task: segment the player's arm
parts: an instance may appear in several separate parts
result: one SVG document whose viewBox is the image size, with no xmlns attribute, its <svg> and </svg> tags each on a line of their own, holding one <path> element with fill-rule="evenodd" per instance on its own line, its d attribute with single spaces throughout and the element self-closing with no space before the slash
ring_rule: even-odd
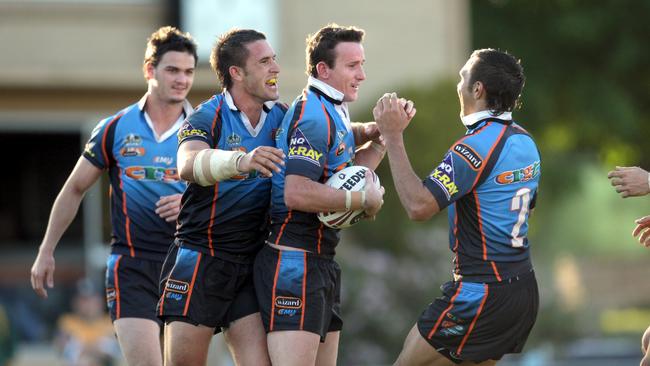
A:
<svg viewBox="0 0 650 366">
<path fill-rule="evenodd" d="M 623 198 L 634 196 L 642 196 L 650 193 L 650 173 L 639 167 L 620 167 L 616 166 L 615 170 L 609 172 L 608 175 L 611 185 L 615 187 L 616 192 L 620 193 Z"/>
<path fill-rule="evenodd" d="M 35 292 L 43 298 L 47 298 L 47 291 L 44 285 L 44 280 L 48 288 L 52 288 L 54 284 L 53 276 L 55 268 L 54 251 L 60 239 L 75 217 L 81 202 L 86 192 L 101 176 L 102 170 L 95 166 L 82 156 L 77 163 L 54 202 L 45 234 L 36 258 L 31 269 L 31 285 Z"/>
<path fill-rule="evenodd" d="M 180 177 L 184 180 L 204 186 L 209 186 L 221 181 L 226 180 L 236 175 L 256 170 L 265 176 L 272 176 L 272 172 L 280 172 L 279 166 L 284 164 L 284 155 L 281 150 L 270 146 L 260 146 L 248 153 L 237 151 L 229 151 L 217 149 L 211 149 L 207 143 L 200 140 L 188 140 L 180 144 L 177 154 L 178 169 Z"/>
<path fill-rule="evenodd" d="M 375 170 L 380 163 L 383 159 L 385 155 L 386 148 L 384 143 L 382 139 L 381 142 L 370 141 L 365 143 L 365 144 L 356 150 L 355 157 L 355 165 L 361 165 Z"/>
<path fill-rule="evenodd" d="M 349 192 L 332 188 L 324 184 L 314 181 L 307 177 L 295 174 L 290 174 L 285 177 L 285 190 L 284 194 L 285 204 L 289 209 L 315 213 L 320 212 L 341 211 L 363 209 L 368 216 L 372 217 L 378 212 L 383 203 L 384 187 L 378 189 L 372 184 L 366 184 L 365 188 L 363 192 Z"/>
<path fill-rule="evenodd" d="M 361 146 L 365 144 L 370 141 L 379 139 L 381 135 L 377 126 L 376 122 L 368 122 L 364 123 L 360 122 L 352 122 L 351 126 L 356 146 Z"/>
</svg>

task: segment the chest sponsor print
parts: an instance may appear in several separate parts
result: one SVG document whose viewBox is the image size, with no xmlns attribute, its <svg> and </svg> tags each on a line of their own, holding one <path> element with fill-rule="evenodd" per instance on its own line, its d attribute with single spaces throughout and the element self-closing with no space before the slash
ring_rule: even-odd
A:
<svg viewBox="0 0 650 366">
<path fill-rule="evenodd" d="M 495 178 L 495 182 L 500 185 L 511 184 L 529 181 L 535 178 L 540 174 L 541 168 L 540 161 L 535 161 L 534 163 L 525 167 L 518 169 L 513 170 L 505 171 L 499 174 Z"/>
</svg>

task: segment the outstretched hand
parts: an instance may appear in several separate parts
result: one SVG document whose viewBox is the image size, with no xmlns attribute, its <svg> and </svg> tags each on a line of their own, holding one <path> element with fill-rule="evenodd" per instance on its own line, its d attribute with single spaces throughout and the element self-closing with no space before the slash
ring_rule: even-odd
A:
<svg viewBox="0 0 650 366">
<path fill-rule="evenodd" d="M 285 164 L 284 161 L 285 156 L 281 149 L 269 146 L 259 146 L 241 158 L 237 168 L 240 172 L 245 173 L 257 170 L 262 175 L 266 177 L 271 177 L 274 172 L 278 173 L 281 171 L 280 166 Z"/>
<path fill-rule="evenodd" d="M 611 185 L 615 187 L 616 192 L 620 193 L 623 198 L 635 196 L 642 196 L 650 193 L 650 184 L 648 178 L 648 172 L 638 167 L 620 167 L 616 166 L 615 170 L 609 172 L 608 175 Z"/>
<path fill-rule="evenodd" d="M 395 93 L 387 93 L 378 100 L 376 105 L 373 109 L 373 115 L 380 131 L 383 136 L 398 134 L 402 132 L 408 125 L 416 112 L 412 101 L 407 101 L 404 99 L 399 99 Z"/>
<path fill-rule="evenodd" d="M 639 242 L 646 247 L 650 247 L 650 216 L 645 216 L 635 221 L 637 225 L 634 230 L 632 234 L 634 237 L 638 237 Z"/>
</svg>

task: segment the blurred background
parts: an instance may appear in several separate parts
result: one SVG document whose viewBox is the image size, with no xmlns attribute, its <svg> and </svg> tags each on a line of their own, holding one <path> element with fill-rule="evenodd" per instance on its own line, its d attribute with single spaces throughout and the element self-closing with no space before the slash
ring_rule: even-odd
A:
<svg viewBox="0 0 650 366">
<path fill-rule="evenodd" d="M 371 107 L 384 92 L 394 91 L 416 102 L 418 113 L 406 132 L 407 149 L 417 173 L 423 177 L 438 164 L 445 151 L 465 131 L 458 117 L 459 108 L 455 88 L 459 70 L 473 49 L 490 47 L 506 50 L 522 60 L 527 77 L 522 106 L 513 117 L 534 135 L 542 154 L 542 181 L 537 207 L 531 221 L 530 241 L 541 294 L 540 315 L 522 356 L 506 357 L 500 365 L 637 365 L 641 356 L 639 338 L 650 322 L 650 253 L 631 238 L 635 218 L 650 214 L 648 197 L 621 199 L 610 186 L 605 174 L 617 165 L 650 168 L 650 66 L 650 0 L 414 0 L 397 2 L 373 0 L 331 0 L 325 3 L 308 0 L 68 0 L 0 0 L 0 153 L 8 163 L 0 187 L 0 365 L 65 365 L 68 351 L 62 337 L 75 323 L 69 316 L 86 312 L 93 320 L 102 318 L 103 276 L 110 230 L 106 179 L 89 191 L 79 215 L 58 245 L 55 287 L 46 301 L 36 297 L 29 284 L 29 271 L 46 227 L 50 208 L 96 122 L 138 100 L 147 88 L 141 69 L 147 37 L 161 25 L 173 24 L 195 36 L 199 44 L 199 67 L 189 100 L 195 105 L 221 89 L 207 61 L 216 36 L 233 26 L 257 28 L 267 34 L 282 67 L 280 78 L 282 100 L 289 104 L 306 84 L 304 47 L 307 34 L 330 22 L 364 28 L 367 80 L 362 84 L 360 100 L 351 106 L 354 121 L 371 120 Z M 339 356 L 340 365 L 388 365 L 394 360 L 408 331 L 427 304 L 440 294 L 439 286 L 450 279 L 451 257 L 447 240 L 447 219 L 444 213 L 425 223 L 410 223 L 397 199 L 386 161 L 377 171 L 386 189 L 385 206 L 375 222 L 365 222 L 345 232 L 336 256 L 343 269 L 343 313 L 345 321 Z M 211 348 L 210 365 L 231 365 L 219 335 Z M 121 364 L 110 336 L 101 342 L 106 364 Z"/>
</svg>

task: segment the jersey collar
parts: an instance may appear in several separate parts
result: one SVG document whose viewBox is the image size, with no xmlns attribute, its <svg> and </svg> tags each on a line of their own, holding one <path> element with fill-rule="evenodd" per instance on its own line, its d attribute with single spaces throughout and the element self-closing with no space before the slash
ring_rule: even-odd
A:
<svg viewBox="0 0 650 366">
<path fill-rule="evenodd" d="M 235 104 L 231 94 L 229 93 L 227 89 L 224 89 L 223 92 L 224 98 L 229 108 L 233 111 L 239 111 Z M 271 110 L 274 106 L 276 102 L 274 101 L 268 101 L 263 103 L 263 110 L 267 113 L 271 111 Z"/>
<path fill-rule="evenodd" d="M 512 120 L 512 112 L 504 112 L 500 114 L 493 114 L 492 111 L 486 110 L 476 112 L 466 116 L 461 117 L 462 122 L 465 126 L 469 127 L 473 125 L 482 120 L 488 119 L 492 118 L 501 120 L 508 121 Z"/>
<path fill-rule="evenodd" d="M 137 105 L 140 111 L 143 113 L 145 121 L 151 130 L 157 142 L 161 142 L 176 134 L 182 125 L 186 117 L 190 116 L 193 111 L 193 107 L 187 99 L 184 100 L 183 105 L 183 112 L 172 126 L 160 136 L 156 133 L 153 124 L 153 122 L 148 114 L 144 109 L 149 93 L 147 93 L 138 101 Z"/>
<path fill-rule="evenodd" d="M 242 112 L 237 108 L 231 95 L 226 88 L 223 91 L 224 98 L 230 110 L 240 112 L 239 115 L 242 122 L 244 126 L 250 134 L 251 136 L 256 137 L 262 129 L 265 123 L 266 118 L 268 114 L 274 106 L 276 102 L 274 101 L 268 101 L 263 104 L 263 110 L 260 116 L 260 119 L 257 125 L 253 128 L 252 124 L 246 114 Z"/>
<path fill-rule="evenodd" d="M 312 76 L 309 76 L 308 81 L 308 87 L 313 91 L 317 92 L 325 97 L 331 102 L 337 105 L 339 105 L 343 103 L 344 94 L 338 90 L 326 83 Z"/>
</svg>

